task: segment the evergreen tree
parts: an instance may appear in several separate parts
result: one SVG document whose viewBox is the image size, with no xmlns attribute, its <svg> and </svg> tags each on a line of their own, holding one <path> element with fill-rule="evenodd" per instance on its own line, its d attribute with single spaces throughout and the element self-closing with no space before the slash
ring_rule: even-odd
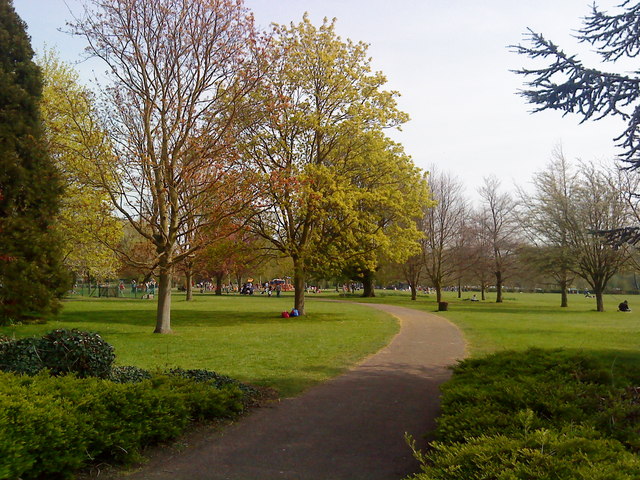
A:
<svg viewBox="0 0 640 480">
<path fill-rule="evenodd" d="M 51 226 L 55 220 L 62 191 L 61 182 L 44 146 L 39 108 L 42 87 L 39 69 L 32 60 L 33 53 L 24 23 L 17 15 L 10 0 L 0 0 L 0 324 L 44 318 L 57 309 L 59 298 L 67 288 L 69 276 L 62 267 L 60 243 Z"/>
</svg>

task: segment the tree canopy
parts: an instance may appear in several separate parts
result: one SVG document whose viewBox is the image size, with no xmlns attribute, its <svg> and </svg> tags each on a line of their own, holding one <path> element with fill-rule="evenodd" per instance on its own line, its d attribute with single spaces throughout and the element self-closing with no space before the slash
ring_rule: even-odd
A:
<svg viewBox="0 0 640 480">
<path fill-rule="evenodd" d="M 1 0 L 0 5 L 0 324 L 42 317 L 57 309 L 57 299 L 69 288 L 69 277 L 62 264 L 60 240 L 53 227 L 58 213 L 62 186 L 59 175 L 46 150 L 39 107 L 42 93 L 41 73 L 33 60 L 33 52 L 23 23 L 8 0 Z"/>
<path fill-rule="evenodd" d="M 77 72 L 70 66 L 60 61 L 55 52 L 47 51 L 37 59 L 43 74 L 44 86 L 41 108 L 47 149 L 60 173 L 65 186 L 65 191 L 56 227 L 62 236 L 64 260 L 65 265 L 77 274 L 85 274 L 104 279 L 114 275 L 119 264 L 118 260 L 109 245 L 117 245 L 122 237 L 122 222 L 113 215 L 113 208 L 107 191 L 102 184 L 101 172 L 97 164 L 113 161 L 107 134 L 103 129 L 94 106 L 93 94 L 80 83 Z"/>
<path fill-rule="evenodd" d="M 254 184 L 246 180 L 247 171 L 233 150 L 232 126 L 239 115 L 239 101 L 259 82 L 264 54 L 249 11 L 237 0 L 90 0 L 91 7 L 73 26 L 75 33 L 87 38 L 89 53 L 107 63 L 111 83 L 103 89 L 106 110 L 104 117 L 114 155 L 113 161 L 99 164 L 104 178 L 115 179 L 115 183 L 103 182 L 115 207 L 139 234 L 154 246 L 156 254 L 147 268 L 157 274 L 159 286 L 155 333 L 171 332 L 170 316 L 172 272 L 175 266 L 204 246 L 205 237 L 197 234 L 203 228 L 213 228 L 220 220 L 236 213 L 250 193 L 244 191 Z"/>
<path fill-rule="evenodd" d="M 325 21 L 317 28 L 306 15 L 299 24 L 273 27 L 274 61 L 253 99 L 264 106 L 262 115 L 248 126 L 243 144 L 245 157 L 251 161 L 262 175 L 264 185 L 260 202 L 262 207 L 251 223 L 253 230 L 271 243 L 272 247 L 294 260 L 295 307 L 304 314 L 304 283 L 311 269 L 318 267 L 317 257 L 322 257 L 326 268 L 336 268 L 354 253 L 353 245 L 363 243 L 356 238 L 365 231 L 375 235 L 383 230 L 366 204 L 376 202 L 380 212 L 384 212 L 384 199 L 379 190 L 369 188 L 380 170 L 375 167 L 383 160 L 384 165 L 403 164 L 402 153 L 382 138 L 381 129 L 398 126 L 407 120 L 407 116 L 396 108 L 396 92 L 382 90 L 387 79 L 379 72 L 372 72 L 366 44 L 343 40 L 335 33 L 335 22 Z"/>
</svg>

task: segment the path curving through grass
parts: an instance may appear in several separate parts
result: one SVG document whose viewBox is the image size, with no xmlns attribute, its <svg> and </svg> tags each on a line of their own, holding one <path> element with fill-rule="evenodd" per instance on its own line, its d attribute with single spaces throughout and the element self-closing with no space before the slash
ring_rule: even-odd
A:
<svg viewBox="0 0 640 480">
<path fill-rule="evenodd" d="M 396 480 L 417 470 L 417 464 L 404 440 L 405 431 L 417 438 L 433 428 L 439 405 L 439 385 L 450 377 L 449 366 L 465 355 L 465 344 L 459 329 L 442 317 L 398 306 L 369 304 L 369 306 L 397 317 L 401 323 L 401 330 L 388 345 L 344 374 L 310 389 L 298 397 L 288 399 L 259 410 L 231 427 L 202 436 L 184 451 L 160 455 L 138 472 L 121 478 L 131 480 L 200 480 L 257 480 L 361 480 Z"/>
</svg>

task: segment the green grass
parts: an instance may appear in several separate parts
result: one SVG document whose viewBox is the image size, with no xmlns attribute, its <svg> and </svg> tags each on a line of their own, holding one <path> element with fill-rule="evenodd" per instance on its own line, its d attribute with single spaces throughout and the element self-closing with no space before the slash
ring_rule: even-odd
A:
<svg viewBox="0 0 640 480">
<path fill-rule="evenodd" d="M 66 301 L 60 318 L 45 325 L 26 325 L 0 328 L 0 334 L 20 336 L 40 335 L 56 328 L 76 328 L 100 333 L 116 349 L 116 363 L 120 365 L 134 365 L 152 370 L 173 367 L 209 369 L 254 384 L 274 387 L 284 396 L 294 395 L 315 384 L 338 374 L 367 355 L 383 347 L 398 330 L 398 323 L 389 315 L 361 306 L 309 300 L 307 304 L 308 316 L 282 319 L 280 312 L 291 308 L 292 296 L 278 298 L 201 295 L 196 294 L 193 302 L 185 302 L 183 294 L 174 294 L 172 301 L 172 335 L 152 334 L 155 323 L 155 302 L 141 299 L 98 299 L 78 298 Z"/>
<path fill-rule="evenodd" d="M 630 361 L 640 366 L 640 296 L 604 295 L 605 312 L 595 312 L 595 299 L 578 294 L 569 295 L 569 308 L 560 308 L 560 294 L 506 293 L 502 304 L 495 303 L 495 294 L 488 294 L 487 301 L 473 302 L 457 299 L 457 293 L 446 292 L 444 298 L 449 304 L 449 311 L 436 313 L 450 320 L 460 327 L 468 344 L 467 350 L 470 355 L 476 356 L 508 349 L 523 350 L 531 347 L 548 348 L 562 348 L 589 352 L 609 360 Z M 433 312 L 437 310 L 435 295 L 420 294 L 418 300 L 411 301 L 409 292 L 376 291 L 377 298 L 362 299 L 354 295 L 345 299 L 370 303 L 388 303 Z M 617 305 L 627 298 L 633 311 L 629 313 L 617 312 Z M 472 293 L 463 293 L 463 299 L 471 298 Z"/>
</svg>

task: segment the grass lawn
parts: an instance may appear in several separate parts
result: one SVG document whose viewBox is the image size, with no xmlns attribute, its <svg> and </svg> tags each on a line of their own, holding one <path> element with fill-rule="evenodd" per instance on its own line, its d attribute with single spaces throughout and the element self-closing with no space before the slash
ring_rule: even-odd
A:
<svg viewBox="0 0 640 480">
<path fill-rule="evenodd" d="M 172 301 L 172 335 L 152 334 L 155 323 L 155 302 L 141 299 L 96 299 L 79 297 L 66 301 L 59 319 L 44 325 L 26 325 L 0 328 L 0 334 L 18 337 L 40 335 L 57 328 L 74 328 L 97 332 L 116 348 L 116 364 L 137 366 L 152 370 L 173 367 L 210 369 L 256 385 L 266 385 L 276 388 L 284 396 L 294 395 L 314 384 L 336 375 L 367 355 L 383 347 L 399 329 L 397 322 L 389 315 L 361 306 L 309 300 L 307 306 L 308 316 L 282 319 L 279 312 L 292 308 L 292 293 L 281 297 L 241 296 L 233 295 L 217 297 L 211 294 L 195 295 L 192 302 L 184 302 L 184 294 L 174 293 Z"/>
<path fill-rule="evenodd" d="M 468 353 L 474 356 L 509 349 L 523 350 L 531 347 L 572 349 L 587 351 L 612 362 L 617 360 L 640 366 L 640 296 L 604 295 L 605 312 L 595 312 L 595 298 L 586 298 L 580 294 L 569 295 L 569 308 L 560 308 L 560 295 L 535 293 L 505 293 L 503 304 L 495 304 L 495 294 L 489 294 L 486 301 L 474 302 L 457 299 L 457 293 L 447 292 L 443 299 L 449 303 L 449 311 L 437 313 L 449 319 L 461 328 L 468 343 Z M 421 294 L 416 301 L 411 301 L 409 292 L 376 291 L 377 298 L 363 299 L 356 296 L 348 296 L 349 300 L 371 303 L 389 303 L 432 312 L 436 311 L 435 295 Z M 629 313 L 617 312 L 617 305 L 624 299 L 628 300 L 633 311 Z M 463 294 L 463 299 L 469 299 L 474 292 Z"/>
</svg>

